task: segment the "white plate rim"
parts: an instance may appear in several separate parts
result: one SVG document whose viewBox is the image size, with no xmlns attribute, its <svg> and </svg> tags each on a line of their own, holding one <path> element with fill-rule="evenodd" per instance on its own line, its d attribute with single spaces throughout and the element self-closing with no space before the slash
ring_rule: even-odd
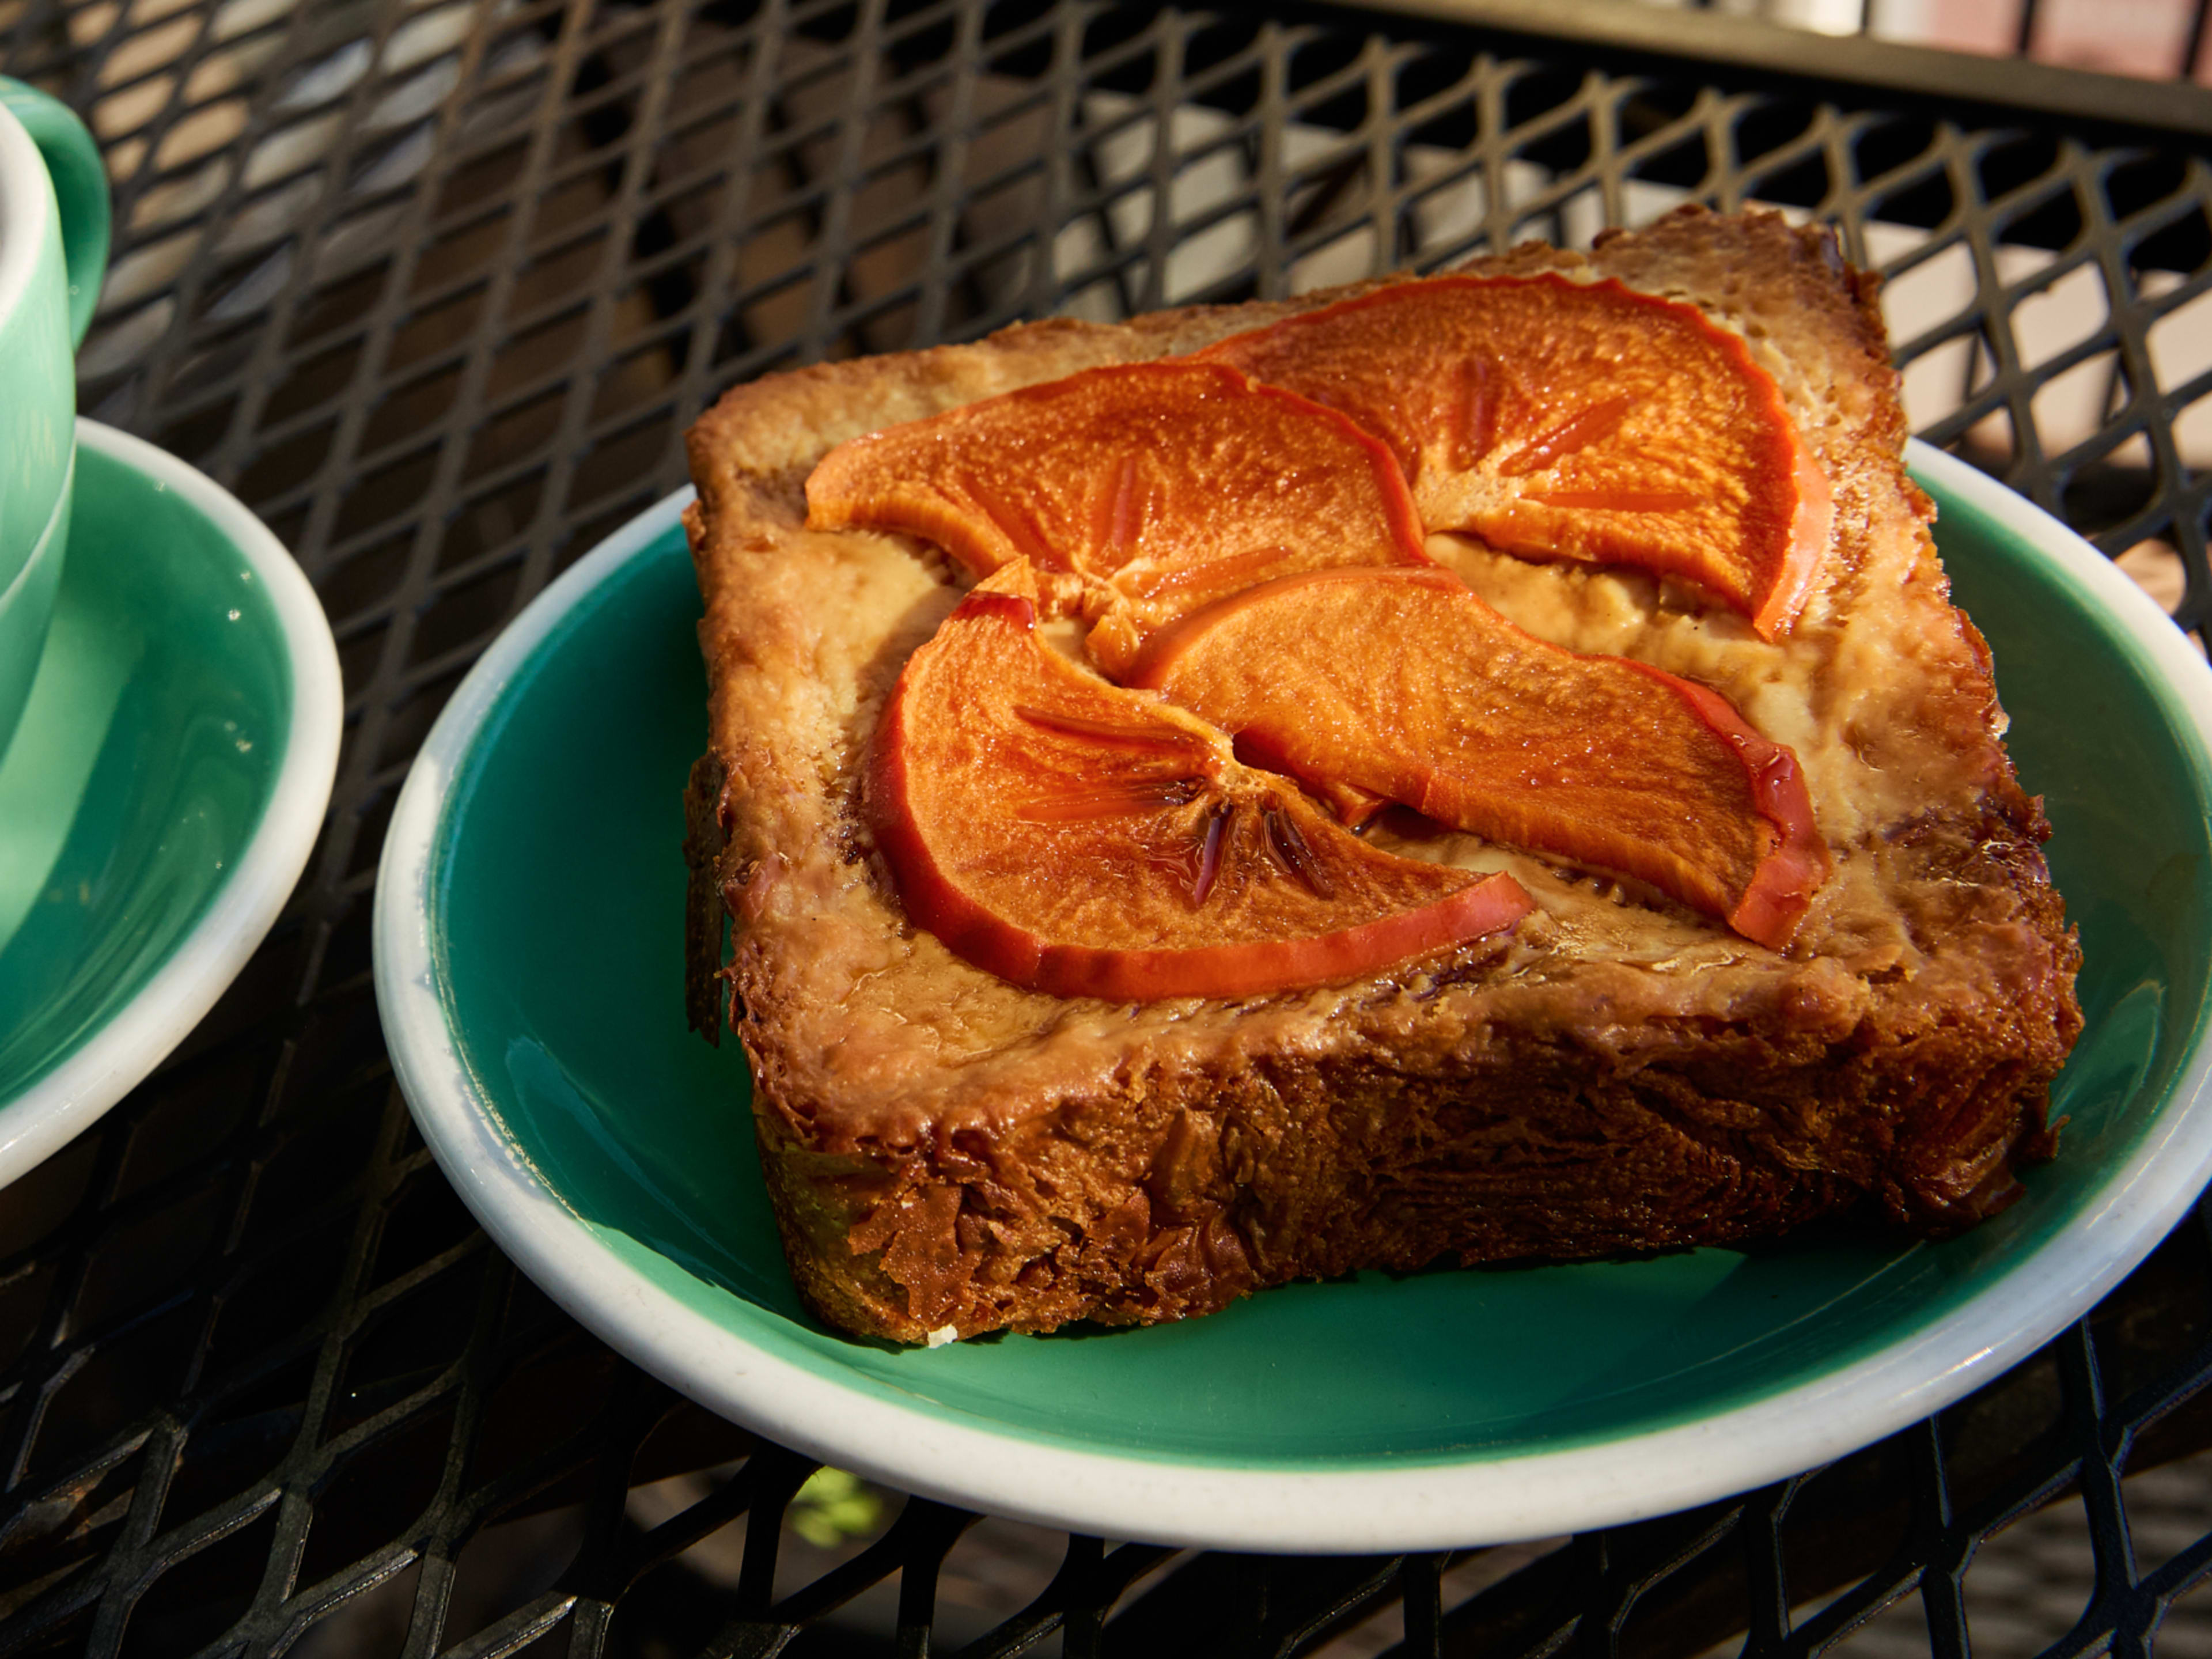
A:
<svg viewBox="0 0 2212 1659">
<path fill-rule="evenodd" d="M 1799 1386 L 1687 1423 L 1559 1449 L 1391 1470 L 1255 1470 L 1134 1458 L 1048 1443 L 907 1408 L 791 1364 L 684 1304 L 628 1267 L 546 1187 L 477 1093 L 436 991 L 427 908 L 435 834 L 457 768 L 501 691 L 572 607 L 675 525 L 693 494 L 687 489 L 646 510 L 579 562 L 525 610 L 464 681 L 428 735 L 395 807 L 380 868 L 373 929 L 376 994 L 398 1080 L 434 1157 L 497 1244 L 567 1311 L 645 1370 L 707 1407 L 803 1454 L 923 1496 L 1009 1517 L 1116 1539 L 1263 1552 L 1372 1553 L 1440 1549 L 1546 1537 L 1665 1514 L 1742 1492 L 1835 1459 L 1941 1410 L 2034 1352 L 2113 1287 L 2179 1220 L 2212 1169 L 2212 1044 L 2201 1044 L 2185 1061 L 2169 1109 L 2078 1220 L 1931 1327 Z M 2212 757 L 2212 672 L 2142 592 L 2068 527 L 1968 465 L 1916 441 L 1907 449 L 1912 470 L 2004 526 L 2091 591 L 2166 680 L 2202 751 Z"/>
<path fill-rule="evenodd" d="M 291 680 L 291 711 L 283 761 L 259 823 L 203 914 L 143 987 L 71 1055 L 0 1107 L 0 1185 L 15 1181 L 93 1124 L 156 1067 L 207 1014 L 273 927 L 303 871 L 320 831 L 335 781 L 343 721 L 342 682 L 335 642 L 319 600 L 288 550 L 246 507 L 203 473 L 147 441 L 85 416 L 76 422 L 76 443 L 120 462 L 178 494 L 216 524 L 250 567 L 275 612 Z"/>
</svg>

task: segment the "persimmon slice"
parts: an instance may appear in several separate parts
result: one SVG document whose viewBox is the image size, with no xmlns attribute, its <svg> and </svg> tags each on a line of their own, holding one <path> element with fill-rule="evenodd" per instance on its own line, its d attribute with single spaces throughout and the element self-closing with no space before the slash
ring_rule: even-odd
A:
<svg viewBox="0 0 2212 1659">
<path fill-rule="evenodd" d="M 1527 635 L 1447 572 L 1432 570 L 1321 572 L 1270 582 L 1194 614 L 1157 637 L 1133 678 L 1237 735 L 1240 750 L 1268 757 L 1300 777 L 1378 793 L 1460 830 L 1647 882 L 1769 946 L 1784 948 L 1831 866 L 1794 754 L 1758 735 L 1719 694 L 1630 659 L 1579 655 Z"/>
<path fill-rule="evenodd" d="M 1222 595 L 1276 576 L 1337 565 L 1431 564 L 1405 479 L 1389 451 L 1343 416 L 1279 388 L 1258 386 L 1227 365 L 1174 361 L 1097 368 L 850 441 L 826 455 L 806 482 L 810 526 L 826 530 L 854 526 L 902 532 L 935 542 L 980 575 L 1024 557 L 1042 570 L 1074 572 L 1106 586 L 1095 598 L 1091 653 L 1109 674 L 1120 671 L 1152 630 Z"/>
<path fill-rule="evenodd" d="M 1286 779 L 1240 765 L 1224 735 L 1156 696 L 1112 686 L 1037 640 L 1035 576 L 1024 562 L 976 587 L 905 666 L 878 726 L 863 799 L 909 917 L 965 959 L 1018 985 L 1059 995 L 1127 1000 L 1248 995 L 1349 978 L 1509 927 L 1533 907 L 1518 883 L 1394 856 L 1370 848 L 1335 824 Z"/>
<path fill-rule="evenodd" d="M 1467 531 L 1516 556 L 1636 566 L 1693 583 L 1745 615 L 1765 638 L 1778 637 L 1796 617 L 1829 542 L 1832 510 L 1827 478 L 1804 447 L 1773 379 L 1753 362 L 1743 341 L 1687 305 L 1638 293 L 1613 280 L 1583 283 L 1547 274 L 1534 277 L 1442 277 L 1403 283 L 1219 343 L 1200 355 L 1340 410 L 1389 445 L 1408 476 L 1422 521 L 1430 531 Z"/>
</svg>

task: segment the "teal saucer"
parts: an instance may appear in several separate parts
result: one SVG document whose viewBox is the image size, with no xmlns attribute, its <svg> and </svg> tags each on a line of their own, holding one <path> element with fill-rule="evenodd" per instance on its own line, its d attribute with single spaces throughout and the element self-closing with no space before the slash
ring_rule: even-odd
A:
<svg viewBox="0 0 2212 1659">
<path fill-rule="evenodd" d="M 336 651 L 319 602 L 289 554 L 249 512 L 200 473 L 138 439 L 80 419 L 73 522 L 52 624 L 17 732 L 0 757 L 0 1185 L 18 1176 L 89 1124 L 152 1070 L 212 1006 L 276 921 L 318 836 L 335 774 L 342 707 Z"/>
<path fill-rule="evenodd" d="M 1971 1235 L 1938 1245 L 1832 1237 L 1748 1254 L 1715 1249 L 1635 1262 L 1382 1276 L 1276 1289 L 1188 1324 L 902 1350 L 848 1339 L 808 1317 L 787 1275 L 752 1149 L 744 1057 L 686 1032 L 681 990 L 683 778 L 705 742 L 703 681 L 692 639 L 698 604 L 674 499 L 617 534 L 536 602 L 449 703 L 404 792 L 386 842 L 375 927 L 379 997 L 398 1075 L 429 1146 L 498 1243 L 571 1311 L 641 1364 L 711 1407 L 814 1455 L 921 1492 L 1106 1536 L 1261 1549 L 1376 1553 L 1551 1535 L 1692 1505 L 1814 1467 L 1941 1408 L 2033 1350 L 2116 1282 L 2173 1224 L 2212 1169 L 2212 1112 L 2206 1111 L 2208 952 L 2212 952 L 2212 676 L 2155 606 L 2064 527 L 1951 458 L 1916 447 L 1914 470 L 1942 507 L 1939 537 L 1960 595 L 1992 643 L 2022 778 L 2049 799 L 2051 868 L 2082 934 L 2087 1029 L 2053 1103 L 2069 1121 L 2061 1158 L 2028 1175 L 2029 1198 Z"/>
</svg>

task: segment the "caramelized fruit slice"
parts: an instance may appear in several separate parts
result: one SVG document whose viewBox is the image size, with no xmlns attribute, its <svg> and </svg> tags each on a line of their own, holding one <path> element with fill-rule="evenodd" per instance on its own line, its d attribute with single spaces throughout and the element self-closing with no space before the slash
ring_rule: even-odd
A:
<svg viewBox="0 0 2212 1659">
<path fill-rule="evenodd" d="M 1094 369 L 857 439 L 833 449 L 806 481 L 810 526 L 827 529 L 861 525 L 933 540 L 980 574 L 1024 556 L 1042 570 L 1072 571 L 1110 585 L 1096 600 L 1091 653 L 1109 673 L 1119 672 L 1152 630 L 1218 597 L 1272 577 L 1337 565 L 1430 564 L 1404 477 L 1387 449 L 1343 416 L 1279 388 L 1256 386 L 1228 366 L 1174 361 Z"/>
<path fill-rule="evenodd" d="M 974 590 L 903 670 L 878 726 L 865 805 L 910 918 L 967 960 L 1027 988 L 1120 1000 L 1253 994 L 1366 975 L 1393 962 L 1500 930 L 1533 908 L 1518 883 L 1395 857 L 1366 847 L 1321 813 L 1286 780 L 1239 765 L 1222 735 L 1152 696 L 1109 685 L 1036 640 L 1034 577 L 1024 562 Z"/>
<path fill-rule="evenodd" d="M 1771 947 L 1784 947 L 1830 866 L 1793 753 L 1759 737 L 1717 693 L 1625 658 L 1581 656 L 1523 634 L 1447 572 L 1332 571 L 1278 580 L 1224 600 L 1158 636 L 1134 678 L 1233 732 L 1243 751 L 1269 757 L 1302 777 L 1373 791 L 1462 830 L 1644 880 Z"/>
<path fill-rule="evenodd" d="M 1220 343 L 1200 355 L 1340 410 L 1389 443 L 1411 480 L 1423 523 L 1431 530 L 1465 530 L 1514 555 L 1634 565 L 1694 583 L 1743 613 L 1765 638 L 1778 637 L 1795 619 L 1828 544 L 1832 512 L 1827 481 L 1801 441 L 1773 380 L 1752 360 L 1744 343 L 1686 305 L 1639 294 L 1612 280 L 1583 284 L 1550 275 L 1529 278 L 1442 277 L 1399 284 Z"/>
</svg>

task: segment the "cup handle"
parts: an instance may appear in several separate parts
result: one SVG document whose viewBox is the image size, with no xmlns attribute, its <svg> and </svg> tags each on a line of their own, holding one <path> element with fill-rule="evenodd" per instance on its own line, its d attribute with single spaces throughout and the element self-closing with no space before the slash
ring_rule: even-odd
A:
<svg viewBox="0 0 2212 1659">
<path fill-rule="evenodd" d="M 62 228 L 72 345 L 81 344 L 93 316 L 107 264 L 111 240 L 111 209 L 106 174 L 98 146 L 83 123 L 62 102 L 24 83 L 0 76 L 0 104 L 20 121 L 41 153 L 53 182 Z"/>
</svg>

